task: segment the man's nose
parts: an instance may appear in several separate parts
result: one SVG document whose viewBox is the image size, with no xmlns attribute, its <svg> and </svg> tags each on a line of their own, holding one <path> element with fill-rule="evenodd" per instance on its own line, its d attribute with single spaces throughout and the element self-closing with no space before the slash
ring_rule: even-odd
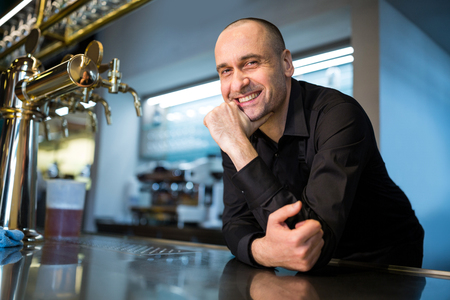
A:
<svg viewBox="0 0 450 300">
<path fill-rule="evenodd" d="M 232 92 L 241 92 L 243 89 L 244 88 L 249 85 L 250 81 L 250 80 L 243 72 L 237 71 L 239 72 L 234 72 L 233 77 L 232 88 L 231 86 Z"/>
</svg>

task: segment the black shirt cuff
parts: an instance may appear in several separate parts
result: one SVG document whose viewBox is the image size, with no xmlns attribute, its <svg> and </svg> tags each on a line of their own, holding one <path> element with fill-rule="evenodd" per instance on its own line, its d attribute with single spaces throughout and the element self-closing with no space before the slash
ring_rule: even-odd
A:
<svg viewBox="0 0 450 300">
<path fill-rule="evenodd" d="M 239 241 L 238 248 L 238 255 L 239 255 L 238 259 L 243 262 L 251 266 L 255 267 L 264 268 L 264 267 L 256 262 L 253 257 L 251 250 L 251 245 L 254 240 L 258 238 L 264 237 L 264 233 L 260 232 L 256 232 L 258 233 L 252 233 L 245 236 Z"/>
</svg>

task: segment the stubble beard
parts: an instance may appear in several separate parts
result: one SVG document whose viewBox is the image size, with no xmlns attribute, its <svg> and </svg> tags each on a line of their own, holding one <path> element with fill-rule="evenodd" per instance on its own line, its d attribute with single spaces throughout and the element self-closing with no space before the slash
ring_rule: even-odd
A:
<svg viewBox="0 0 450 300">
<path fill-rule="evenodd" d="M 263 106 L 261 111 L 257 111 L 255 115 L 250 116 L 245 112 L 245 108 L 243 111 L 249 118 L 253 122 L 260 120 L 262 118 L 271 112 L 275 112 L 282 107 L 287 95 L 287 88 L 283 80 L 278 80 L 275 89 L 271 92 L 274 92 L 268 100 L 261 104 Z"/>
</svg>

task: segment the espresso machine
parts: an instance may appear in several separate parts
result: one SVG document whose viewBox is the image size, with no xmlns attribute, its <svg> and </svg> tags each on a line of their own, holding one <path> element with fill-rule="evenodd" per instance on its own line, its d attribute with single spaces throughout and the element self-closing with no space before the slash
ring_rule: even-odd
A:
<svg viewBox="0 0 450 300">
<path fill-rule="evenodd" d="M 182 163 L 179 168 L 184 170 L 184 174 L 185 180 L 199 185 L 198 190 L 198 202 L 196 206 L 186 205 L 181 204 L 177 206 L 178 227 L 183 228 L 185 222 L 197 223 L 200 227 L 210 229 L 222 229 L 222 216 L 224 207 L 223 202 L 223 174 L 222 159 L 219 157 L 204 157 L 190 163 Z"/>
<path fill-rule="evenodd" d="M 43 237 L 36 229 L 37 162 L 39 124 L 56 117 L 61 118 L 55 111 L 60 108 L 68 108 L 70 114 L 79 111 L 86 112 L 96 121 L 95 114 L 81 105 L 91 101 L 102 104 L 105 109 L 107 123 L 111 124 L 111 114 L 108 103 L 92 91 L 97 88 L 103 87 L 107 88 L 109 93 L 132 93 L 137 116 L 141 116 L 141 104 L 138 94 L 126 84 L 121 82 L 120 61 L 115 58 L 108 64 L 102 64 L 103 52 L 103 47 L 100 42 L 94 41 L 89 44 L 84 54 L 66 55 L 61 63 L 45 71 L 40 61 L 34 57 L 33 53 L 38 46 L 40 38 L 40 29 L 33 29 L 28 36 L 25 44 L 26 56 L 15 59 L 6 72 L 1 73 L 0 82 L 0 121 L 4 122 L 1 128 L 0 141 L 0 226 L 7 230 L 17 229 L 22 231 L 25 235 L 23 241 L 32 243 L 42 241 Z M 108 71 L 108 79 L 103 79 L 99 74 Z"/>
</svg>

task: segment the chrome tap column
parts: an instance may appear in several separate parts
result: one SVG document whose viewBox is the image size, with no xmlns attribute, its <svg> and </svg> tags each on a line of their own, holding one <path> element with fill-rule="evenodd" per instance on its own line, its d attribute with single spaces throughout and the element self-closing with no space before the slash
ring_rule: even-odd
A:
<svg viewBox="0 0 450 300">
<path fill-rule="evenodd" d="M 7 71 L 1 75 L 0 100 L 0 119 L 2 123 L 0 141 L 0 225 L 7 229 L 18 229 L 24 232 L 25 236 L 24 241 L 31 242 L 41 241 L 44 237 L 35 230 L 37 163 L 39 122 L 43 121 L 47 116 L 49 110 L 48 105 L 50 101 L 61 95 L 76 89 L 91 87 L 99 79 L 97 65 L 85 55 L 77 55 L 55 67 L 41 73 L 41 63 L 31 55 L 39 38 L 39 32 L 35 32 L 31 39 L 31 45 L 27 42 L 26 46 L 28 55 L 15 60 Z"/>
<path fill-rule="evenodd" d="M 4 90 L 0 95 L 0 111 L 3 123 L 1 128 L 0 143 L 1 170 L 0 177 L 0 225 L 8 229 L 21 229 L 25 234 L 27 240 L 32 241 L 43 239 L 41 235 L 35 231 L 36 182 L 38 123 L 45 117 L 37 108 L 25 104 L 15 96 L 15 87 L 18 82 L 34 74 L 38 70 L 39 62 L 32 57 L 26 57 L 14 61 L 8 71 L 2 75 L 1 86 Z"/>
</svg>

